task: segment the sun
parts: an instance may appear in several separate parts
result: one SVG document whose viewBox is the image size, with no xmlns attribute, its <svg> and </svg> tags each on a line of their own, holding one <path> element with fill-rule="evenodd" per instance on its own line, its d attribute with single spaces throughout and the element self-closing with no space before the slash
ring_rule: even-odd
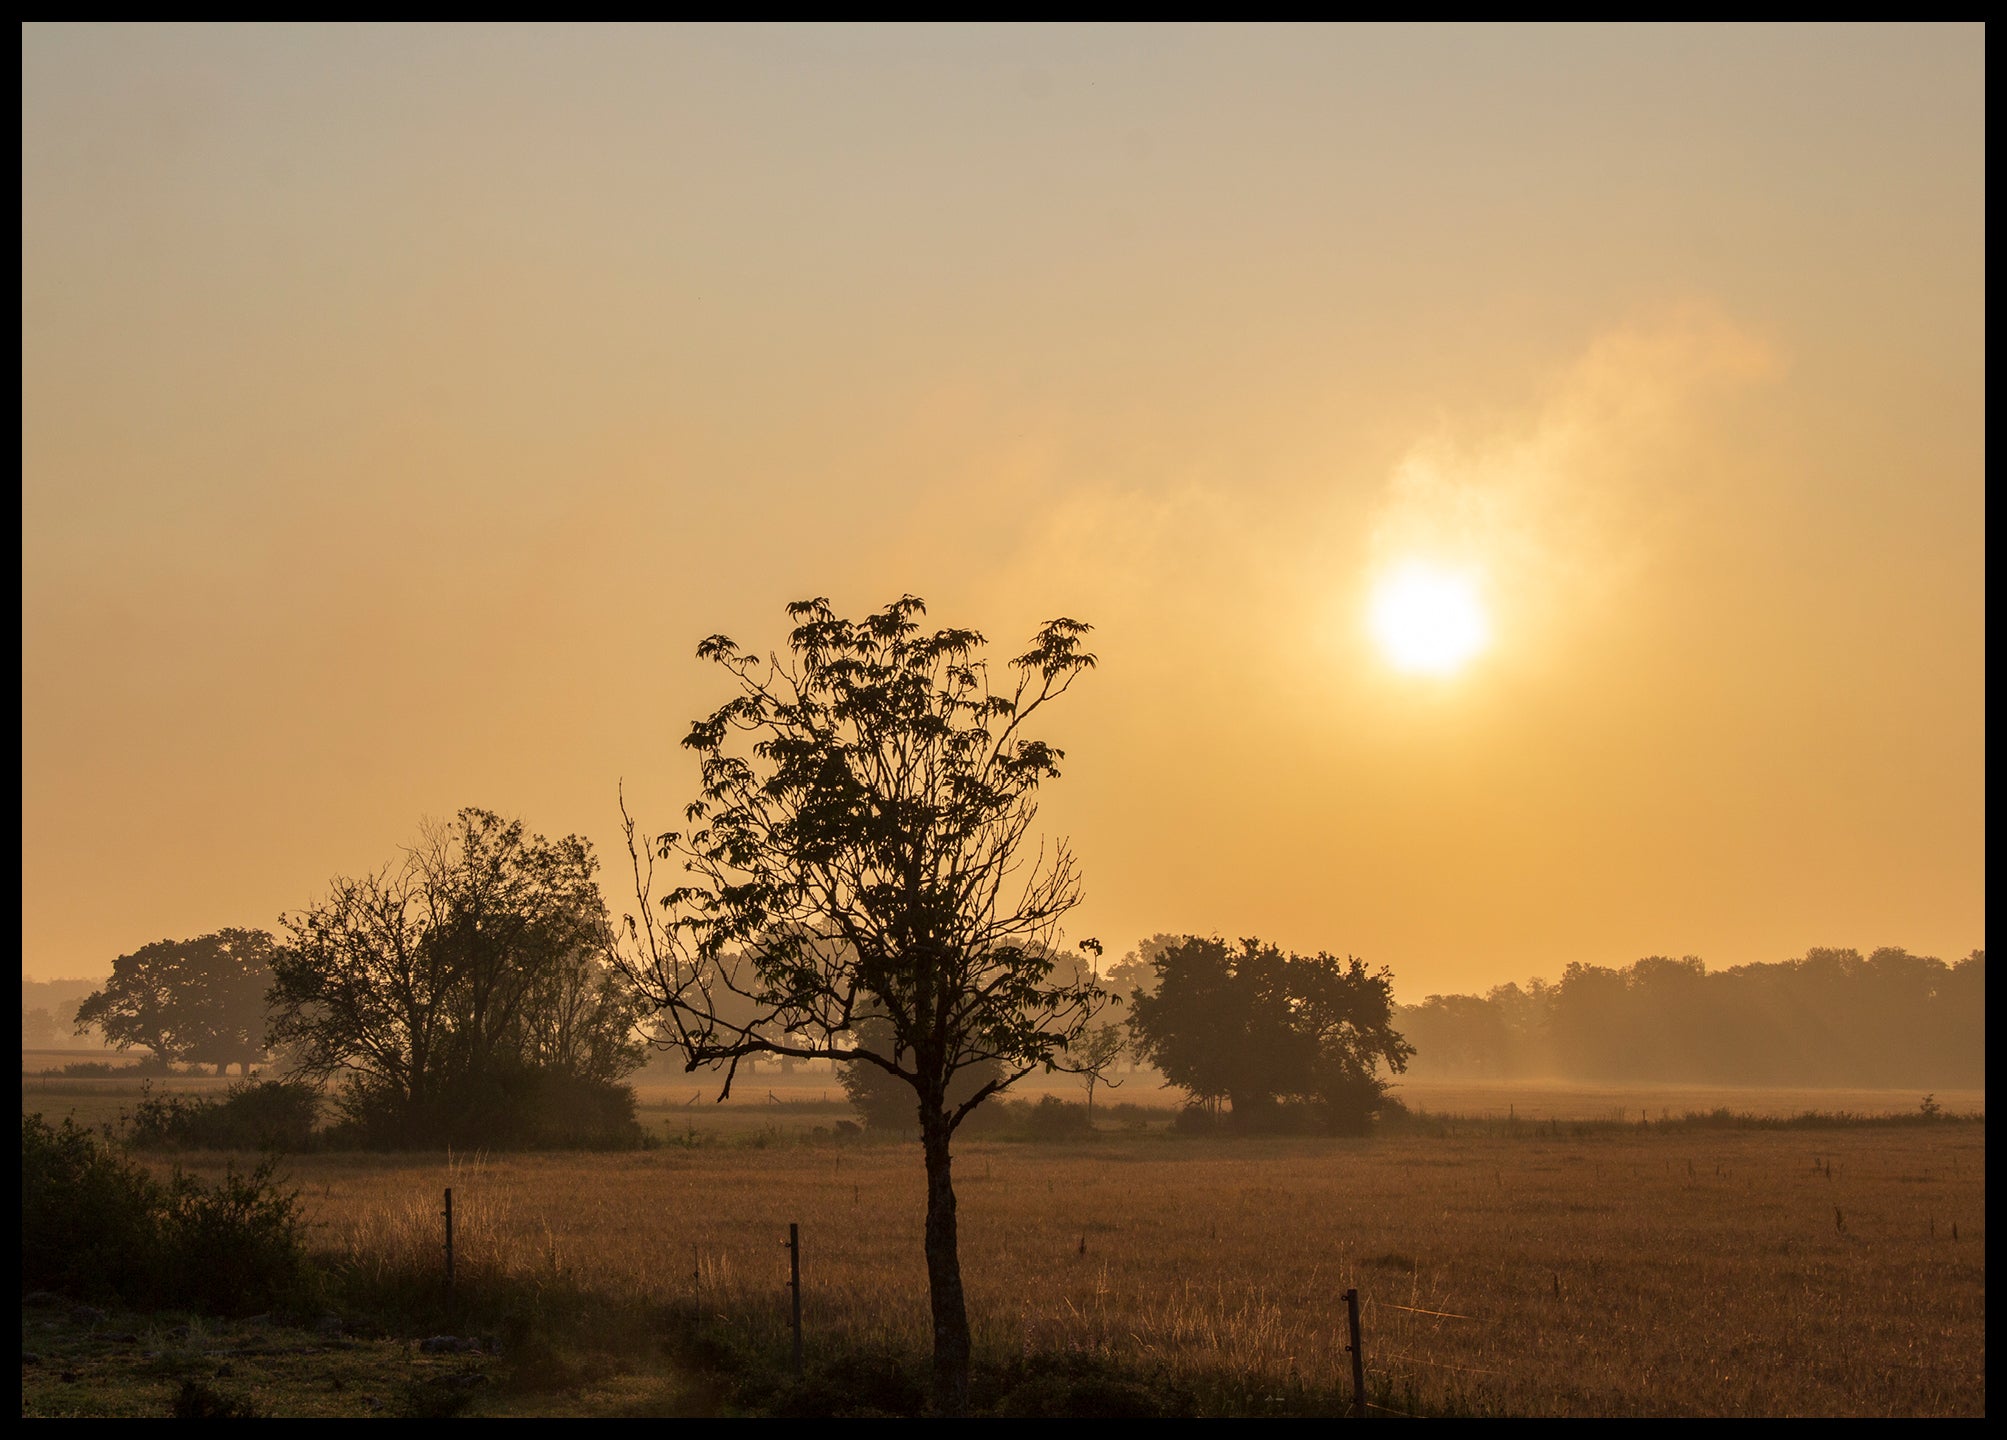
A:
<svg viewBox="0 0 2007 1440">
<path fill-rule="evenodd" d="M 1409 561 L 1387 572 L 1374 588 L 1370 611 L 1370 630 L 1391 663 L 1403 671 L 1443 676 L 1456 672 L 1483 649 L 1489 638 L 1489 625 L 1473 578 L 1466 573 L 1442 569 L 1420 561 Z"/>
</svg>

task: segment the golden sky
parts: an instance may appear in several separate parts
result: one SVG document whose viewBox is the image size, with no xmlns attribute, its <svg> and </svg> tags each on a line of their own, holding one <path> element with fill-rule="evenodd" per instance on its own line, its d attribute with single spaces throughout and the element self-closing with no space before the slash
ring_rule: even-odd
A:
<svg viewBox="0 0 2007 1440">
<path fill-rule="evenodd" d="M 854 616 L 911 591 L 1009 656 L 1048 617 L 1089 620 L 1100 659 L 1041 732 L 1069 753 L 1041 817 L 1078 852 L 1088 895 L 1068 928 L 1120 954 L 1154 931 L 1243 934 L 1391 965 L 1402 1001 L 1664 952 L 1728 965 L 1892 944 L 1953 959 L 1984 945 L 1984 30 L 1978 24 L 1875 27 L 23 27 L 23 972 L 92 976 L 143 943 L 274 921 L 394 855 L 427 818 L 475 804 L 596 841 L 616 914 L 625 898 L 617 786 L 647 825 L 667 829 L 695 790 L 683 733 L 728 693 L 693 647 L 714 630 L 760 648 L 782 642 L 786 601 L 821 594 Z M 1417 561 L 1455 579 L 1483 613 L 1484 644 L 1447 673 L 1400 669 L 1368 629 L 1375 583 Z"/>
</svg>

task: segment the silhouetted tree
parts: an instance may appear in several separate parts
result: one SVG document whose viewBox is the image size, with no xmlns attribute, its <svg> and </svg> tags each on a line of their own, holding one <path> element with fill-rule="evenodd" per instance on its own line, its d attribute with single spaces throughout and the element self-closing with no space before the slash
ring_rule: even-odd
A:
<svg viewBox="0 0 2007 1440">
<path fill-rule="evenodd" d="M 1382 1063 L 1394 1074 L 1403 1071 L 1414 1048 L 1392 1027 L 1391 971 L 1368 972 L 1359 959 L 1293 955 L 1251 938 L 1231 950 L 1221 938 L 1188 937 L 1155 955 L 1156 991 L 1135 995 L 1129 1023 L 1136 1045 L 1172 1083 L 1205 1102 L 1228 1101 L 1235 1124 L 1247 1129 L 1272 1125 L 1279 1100 L 1321 1106 L 1324 1120 L 1334 1129 L 1360 1129 L 1385 1102 L 1388 1083 L 1377 1073 Z"/>
<path fill-rule="evenodd" d="M 266 994 L 274 948 L 273 937 L 263 931 L 228 929 L 187 941 L 161 940 L 117 959 L 109 982 L 84 1000 L 74 1015 L 78 1034 L 94 1026 L 119 1050 L 141 1044 L 163 1061 L 217 1065 L 219 1073 L 233 1062 L 247 1067 L 265 1053 Z"/>
<path fill-rule="evenodd" d="M 596 1093 L 640 1065 L 636 1007 L 603 959 L 610 938 L 589 844 L 574 835 L 552 842 L 488 811 L 469 808 L 449 824 L 430 827 L 398 863 L 359 878 L 336 877 L 325 900 L 283 920 L 288 939 L 273 958 L 272 1041 L 291 1048 L 298 1070 L 311 1077 L 347 1079 L 337 1104 L 375 1140 L 393 1143 L 497 1143 L 524 1138 L 525 1109 L 562 1109 L 561 1100 L 603 1116 L 618 1110 L 618 1097 Z"/>
<path fill-rule="evenodd" d="M 53 1045 L 58 1036 L 57 1024 L 54 1017 L 45 1006 L 22 1010 L 22 1047 L 33 1049 L 47 1048 Z"/>
<path fill-rule="evenodd" d="M 1502 1008 L 1476 995 L 1431 995 L 1418 1005 L 1397 1007 L 1396 1017 L 1402 1033 L 1427 1058 L 1432 1073 L 1498 1078 L 1504 1075 L 1508 1041 Z"/>
<path fill-rule="evenodd" d="M 682 743 L 701 757 L 702 791 L 685 813 L 691 828 L 642 845 L 622 803 L 642 920 L 628 916 L 621 963 L 639 993 L 662 1012 L 689 1066 L 723 1065 L 722 1100 L 741 1058 L 786 1054 L 875 1067 L 912 1090 L 927 1178 L 925 1242 L 933 1320 L 935 1404 L 947 1414 L 966 1408 L 970 1338 L 958 1253 L 951 1137 L 978 1105 L 1037 1067 L 1067 1068 L 1067 1052 L 1106 995 L 1091 979 L 1060 980 L 1047 947 L 1080 895 L 1070 850 L 1032 841 L 1036 787 L 1058 775 L 1061 752 L 1024 734 L 1025 723 L 1095 661 L 1078 647 L 1087 625 L 1061 618 L 1041 628 L 1007 691 L 992 691 L 980 633 L 965 629 L 921 630 L 924 603 L 909 595 L 858 622 L 838 617 L 823 598 L 790 605 L 789 657 L 761 659 L 714 634 L 696 652 L 730 672 L 740 693 L 692 728 Z M 653 859 L 678 860 L 693 880 L 653 899 Z M 960 1100 L 956 1078 L 985 1065 L 997 1070 Z M 861 1023 L 883 1021 L 882 1039 Z"/>
</svg>

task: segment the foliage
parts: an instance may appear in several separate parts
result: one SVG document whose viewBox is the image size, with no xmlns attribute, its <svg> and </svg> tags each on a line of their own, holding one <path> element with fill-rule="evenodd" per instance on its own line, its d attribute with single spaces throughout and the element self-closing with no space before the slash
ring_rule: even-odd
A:
<svg viewBox="0 0 2007 1440">
<path fill-rule="evenodd" d="M 1087 1121 L 1091 1124 L 1095 1089 L 1101 1085 L 1118 1089 L 1123 1082 L 1110 1074 L 1112 1066 L 1127 1052 L 1128 1038 L 1125 1028 L 1115 1023 L 1103 1023 L 1086 1030 L 1069 1052 L 1078 1066 L 1086 1094 L 1085 1112 Z"/>
<path fill-rule="evenodd" d="M 23 1289 L 41 1288 L 89 1299 L 108 1294 L 130 1277 L 147 1276 L 156 1269 L 162 1201 L 160 1187 L 142 1167 L 127 1160 L 99 1136 L 67 1119 L 53 1128 L 39 1115 L 21 1117 L 21 1271 Z"/>
<path fill-rule="evenodd" d="M 74 1013 L 79 1034 L 95 1026 L 118 1049 L 142 1045 L 165 1061 L 218 1065 L 219 1071 L 233 1062 L 248 1067 L 265 1053 L 266 999 L 274 941 L 263 931 L 228 929 L 187 941 L 162 940 L 117 958 L 110 981 L 86 998 Z"/>
<path fill-rule="evenodd" d="M 860 1122 L 873 1130 L 912 1133 L 920 1126 L 918 1098 L 913 1086 L 884 1068 L 860 1060 L 838 1065 L 838 1079 Z M 994 1060 L 961 1069 L 950 1083 L 947 1102 L 958 1107 L 982 1087 L 996 1083 L 1002 1073 L 999 1063 Z M 890 1024 L 880 1016 L 860 1021 L 857 1032 L 859 1042 L 888 1050 L 891 1044 Z"/>
<path fill-rule="evenodd" d="M 148 1093 L 136 1106 L 129 1134 L 133 1144 L 143 1147 L 300 1152 L 313 1146 L 320 1105 L 319 1088 L 308 1082 L 248 1080 L 232 1085 L 222 1098 Z"/>
<path fill-rule="evenodd" d="M 1985 1068 L 1985 952 L 1979 949 L 1954 964 L 1886 946 L 1866 956 L 1852 949 L 1814 948 L 1798 959 L 1708 971 L 1698 957 L 1649 956 L 1621 968 L 1571 963 L 1557 984 L 1500 985 L 1484 995 L 1435 995 L 1398 1011 L 1397 1024 L 1418 1047 L 1428 1076 L 1553 1076 L 1587 1081 L 1755 1085 L 1983 1088 Z"/>
<path fill-rule="evenodd" d="M 604 962 L 607 928 L 590 845 L 574 835 L 553 843 L 485 810 L 463 809 L 452 824 L 430 827 L 399 863 L 358 879 L 336 878 L 326 900 L 284 921 L 288 939 L 274 958 L 273 1041 L 291 1047 L 299 1073 L 314 1078 L 341 1076 L 348 1082 L 336 1100 L 350 1133 L 379 1146 L 516 1143 L 522 1135 L 550 1133 L 550 1123 L 514 1113 L 515 1102 L 551 1107 L 567 1097 L 591 1107 L 594 1119 L 574 1134 L 596 1133 L 618 1107 L 618 1080 L 641 1063 L 636 1007 Z"/>
<path fill-rule="evenodd" d="M 1382 1104 L 1388 1088 L 1377 1067 L 1402 1072 L 1413 1049 L 1392 1026 L 1391 971 L 1368 972 L 1360 959 L 1288 954 L 1250 937 L 1231 950 L 1222 939 L 1189 936 L 1155 956 L 1156 993 L 1135 996 L 1130 1023 L 1136 1046 L 1170 1081 L 1205 1103 L 1228 1102 L 1237 1129 L 1281 1129 L 1291 1122 L 1276 1113 L 1280 1101 L 1308 1108 L 1325 1129 L 1359 1131 Z"/>
<path fill-rule="evenodd" d="M 1087 1138 L 1093 1133 L 1090 1121 L 1091 1113 L 1086 1106 L 1048 1094 L 1031 1103 L 1023 1104 L 1020 1113 L 1012 1117 L 1027 1138 L 1037 1141 L 1050 1141 Z"/>
<path fill-rule="evenodd" d="M 763 660 L 716 634 L 697 649 L 732 675 L 740 693 L 692 727 L 683 743 L 701 758 L 702 793 L 685 811 L 690 831 L 665 833 L 643 848 L 626 822 L 642 921 L 628 916 L 623 970 L 661 1016 L 690 1066 L 723 1062 L 726 1092 L 740 1059 L 764 1053 L 872 1065 L 911 1089 L 930 1183 L 926 1243 L 935 1324 L 937 1405 L 958 1413 L 966 1402 L 969 1335 L 956 1250 L 949 1138 L 980 1104 L 1037 1067 L 1070 1069 L 1067 1053 L 1106 996 L 1091 976 L 1058 974 L 1050 946 L 1059 920 L 1080 898 L 1072 854 L 1063 843 L 1031 846 L 1037 787 L 1059 775 L 1060 750 L 1024 734 L 1025 723 L 1095 661 L 1078 646 L 1088 626 L 1065 618 L 1049 621 L 1012 665 L 1018 676 L 1007 691 L 992 690 L 980 633 L 964 629 L 921 630 L 924 603 L 909 595 L 858 622 L 839 618 L 822 598 L 791 605 L 790 657 Z M 653 859 L 677 860 L 692 879 L 652 901 Z M 955 1081 L 984 1065 L 996 1070 L 966 1092 Z M 882 1020 L 881 1040 L 859 1027 Z"/>
<path fill-rule="evenodd" d="M 59 1034 L 55 1018 L 47 1007 L 24 1007 L 22 1014 L 22 1044 L 24 1049 L 41 1049 L 53 1046 Z"/>
<path fill-rule="evenodd" d="M 229 1314 L 263 1309 L 298 1292 L 308 1272 L 297 1195 L 279 1189 L 271 1159 L 244 1176 L 231 1169 L 213 1187 L 180 1172 L 163 1184 L 105 1139 L 65 1118 L 58 1128 L 34 1114 L 22 1118 L 22 1285 L 88 1298 L 120 1298 L 134 1303 L 173 1304 Z"/>
<path fill-rule="evenodd" d="M 636 1095 L 631 1085 L 570 1074 L 553 1067 L 503 1059 L 479 1075 L 454 1076 L 441 1083 L 418 1108 L 363 1081 L 352 1083 L 336 1102 L 340 1118 L 322 1137 L 326 1148 L 404 1149 L 429 1137 L 486 1148 L 556 1150 L 637 1148 L 644 1134 L 636 1116 Z"/>
</svg>

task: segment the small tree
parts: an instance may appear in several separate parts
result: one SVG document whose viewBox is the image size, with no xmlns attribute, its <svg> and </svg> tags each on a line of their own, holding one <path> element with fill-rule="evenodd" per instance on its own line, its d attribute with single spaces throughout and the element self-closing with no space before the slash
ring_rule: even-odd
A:
<svg viewBox="0 0 2007 1440">
<path fill-rule="evenodd" d="M 1110 1088 L 1119 1088 L 1121 1082 L 1107 1073 L 1128 1046 L 1123 1027 L 1113 1022 L 1094 1025 L 1085 1030 L 1068 1051 L 1085 1088 L 1085 1124 L 1091 1131 L 1094 1094 L 1097 1085 L 1105 1084 Z M 1096 979 L 1104 948 L 1097 939 L 1082 941 L 1080 948 L 1084 957 L 1089 957 Z M 1109 1004 L 1119 1006 L 1122 1002 L 1120 994 L 1111 994 Z"/>
<path fill-rule="evenodd" d="M 378 1143 L 490 1143 L 521 1138 L 527 1110 L 561 1111 L 563 1098 L 581 1113 L 602 1114 L 605 1090 L 641 1063 L 633 1000 L 607 969 L 608 926 L 589 844 L 573 835 L 552 842 L 488 811 L 469 808 L 449 824 L 430 826 L 400 862 L 358 879 L 336 878 L 326 899 L 283 920 L 288 940 L 274 958 L 272 1040 L 291 1049 L 300 1072 L 314 1078 L 346 1077 L 340 1108 Z"/>
<path fill-rule="evenodd" d="M 1086 1122 L 1091 1128 L 1094 1093 L 1097 1085 L 1105 1085 L 1111 1089 L 1120 1087 L 1122 1082 L 1109 1073 L 1110 1068 L 1123 1053 L 1127 1042 L 1122 1027 L 1112 1022 L 1091 1027 L 1068 1052 L 1076 1064 L 1086 1092 Z"/>
<path fill-rule="evenodd" d="M 1259 1129 L 1273 1122 L 1278 1101 L 1316 1106 L 1333 1129 L 1359 1130 L 1384 1103 L 1388 1084 L 1377 1074 L 1380 1063 L 1396 1074 L 1415 1051 L 1392 1026 L 1391 971 L 1370 973 L 1359 959 L 1288 954 L 1254 939 L 1243 939 L 1236 951 L 1219 938 L 1190 937 L 1157 953 L 1152 962 L 1159 978 L 1154 993 L 1135 994 L 1129 1024 L 1138 1048 L 1173 1083 L 1213 1106 L 1226 1099 L 1236 1126 Z"/>
<path fill-rule="evenodd" d="M 1025 723 L 1095 661 L 1078 647 L 1087 625 L 1061 618 L 1042 627 L 1007 693 L 993 693 L 975 630 L 920 630 L 923 602 L 909 595 L 857 623 L 838 617 L 822 598 L 791 605 L 790 660 L 761 659 L 714 635 L 696 652 L 730 672 L 740 693 L 692 728 L 683 743 L 701 757 L 702 791 L 686 812 L 692 830 L 665 834 L 643 847 L 622 803 L 642 920 L 629 915 L 621 964 L 641 995 L 662 1012 L 690 1068 L 723 1066 L 722 1100 L 739 1060 L 753 1055 L 788 1055 L 872 1066 L 911 1089 L 927 1175 L 925 1243 L 933 1320 L 935 1404 L 946 1414 L 965 1409 L 971 1341 L 959 1262 L 950 1141 L 979 1104 L 1039 1066 L 1069 1068 L 1068 1052 L 1106 996 L 1092 978 L 1058 979 L 1046 947 L 1079 894 L 1073 859 L 1065 844 L 1031 844 L 1037 786 L 1057 776 L 1061 752 L 1022 733 Z M 694 882 L 651 898 L 653 859 L 679 860 Z M 956 1077 L 989 1064 L 997 1071 L 960 1099 Z"/>
<path fill-rule="evenodd" d="M 117 959 L 109 982 L 82 1002 L 74 1017 L 78 1034 L 94 1026 L 119 1050 L 142 1044 L 162 1061 L 217 1065 L 219 1073 L 233 1062 L 247 1068 L 263 1054 L 267 1014 L 265 1000 L 274 948 L 273 937 L 263 931 L 228 929 L 187 941 L 161 940 Z"/>
</svg>

